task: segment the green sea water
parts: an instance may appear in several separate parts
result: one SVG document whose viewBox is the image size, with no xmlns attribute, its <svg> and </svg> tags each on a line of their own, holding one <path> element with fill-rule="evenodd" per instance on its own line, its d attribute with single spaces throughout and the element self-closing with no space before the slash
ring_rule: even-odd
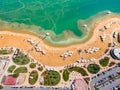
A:
<svg viewBox="0 0 120 90">
<path fill-rule="evenodd" d="M 56 35 L 61 35 L 65 30 L 70 31 L 75 35 L 78 37 L 82 36 L 83 33 L 82 32 L 79 28 L 78 30 L 78 23 L 77 25 L 78 20 L 82 19 L 83 20 L 90 18 L 90 17 L 95 15 L 100 12 L 107 11 L 105 10 L 110 10 L 111 12 L 118 13 L 120 12 L 120 0 L 0 0 L 0 19 L 6 21 L 10 23 L 15 23 L 29 25 L 34 25 L 38 27 L 42 27 L 44 30 L 48 30 L 53 31 Z"/>
</svg>

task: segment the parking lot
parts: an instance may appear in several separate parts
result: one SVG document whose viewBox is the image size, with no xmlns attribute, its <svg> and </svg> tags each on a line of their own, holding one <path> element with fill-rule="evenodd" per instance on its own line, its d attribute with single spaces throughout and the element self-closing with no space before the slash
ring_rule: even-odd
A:
<svg viewBox="0 0 120 90">
<path fill-rule="evenodd" d="M 120 84 L 119 80 L 120 82 L 120 67 L 117 65 L 103 72 L 99 73 L 91 78 L 91 80 L 90 84 L 91 90 L 95 90 L 95 88 L 99 88 L 99 90 L 115 90 L 114 87 L 115 89 L 117 85 L 118 86 Z"/>
</svg>

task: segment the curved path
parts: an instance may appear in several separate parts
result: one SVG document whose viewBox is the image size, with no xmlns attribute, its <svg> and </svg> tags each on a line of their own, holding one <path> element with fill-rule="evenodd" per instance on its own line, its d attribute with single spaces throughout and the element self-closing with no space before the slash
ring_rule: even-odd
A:
<svg viewBox="0 0 120 90">
<path fill-rule="evenodd" d="M 82 49 L 82 53 L 81 55 L 83 59 L 98 58 L 103 54 L 108 47 L 108 45 L 110 42 L 111 41 L 110 36 L 115 28 L 120 28 L 120 18 L 118 17 L 112 16 L 114 17 L 107 17 L 103 19 L 98 20 L 95 24 L 94 22 L 93 34 L 92 36 L 87 42 L 73 45 L 64 47 L 54 47 L 46 44 L 39 38 L 33 35 L 28 34 L 24 34 L 12 32 L 9 32 L 12 30 L 8 29 L 5 29 L 1 28 L 1 30 L 10 30 L 8 31 L 0 31 L 0 47 L 13 47 L 20 48 L 24 50 L 29 53 L 30 53 L 30 55 L 43 64 L 50 66 L 63 66 L 69 64 L 71 64 L 75 62 L 80 59 L 80 54 L 78 52 L 79 49 Z M 40 52 L 36 52 L 32 45 L 26 41 L 31 38 L 36 43 L 40 42 L 40 46 L 44 51 L 45 49 L 46 55 L 42 55 Z M 68 50 L 73 51 L 73 55 L 71 57 L 67 57 L 66 59 L 61 58 L 60 55 L 68 51 Z M 84 50 L 87 49 L 92 48 L 95 47 L 99 48 L 99 50 L 98 51 L 93 53 L 94 54 L 86 54 Z M 102 35 L 102 34 L 106 35 L 106 37 L 104 41 L 102 42 L 100 39 L 100 35 Z M 104 25 L 107 25 L 108 23 L 111 24 L 109 29 L 104 30 Z M 105 31 L 100 31 L 100 29 L 102 29 Z M 120 30 L 120 29 L 115 29 L 118 31 Z M 32 49 L 33 47 L 33 51 Z"/>
</svg>

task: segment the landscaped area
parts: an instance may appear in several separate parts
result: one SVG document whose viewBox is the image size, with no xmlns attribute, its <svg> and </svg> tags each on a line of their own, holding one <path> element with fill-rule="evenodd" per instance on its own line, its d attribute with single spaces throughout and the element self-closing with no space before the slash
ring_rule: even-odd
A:
<svg viewBox="0 0 120 90">
<path fill-rule="evenodd" d="M 79 73 L 81 73 L 82 76 L 87 76 L 88 75 L 86 71 L 82 68 L 77 66 L 73 67 L 68 68 L 68 69 L 70 72 L 75 71 Z"/>
<path fill-rule="evenodd" d="M 99 60 L 100 65 L 104 67 L 106 67 L 108 65 L 109 61 L 109 57 L 104 57 L 103 59 Z"/>
<path fill-rule="evenodd" d="M 71 67 L 67 69 L 65 69 L 63 73 L 63 77 L 64 81 L 68 81 L 69 79 L 69 74 L 73 71 L 75 71 L 79 73 L 83 76 L 87 76 L 88 75 L 86 71 L 82 68 L 77 66 L 73 67 Z"/>
<path fill-rule="evenodd" d="M 35 70 L 33 70 L 30 74 L 29 79 L 29 83 L 32 85 L 34 85 L 38 79 L 38 72 Z"/>
<path fill-rule="evenodd" d="M 57 85 L 60 81 L 61 78 L 59 73 L 57 71 L 49 70 L 51 71 L 46 71 L 42 73 L 42 75 L 44 78 L 44 85 L 49 86 L 53 86 Z"/>
<path fill-rule="evenodd" d="M 35 68 L 36 66 L 36 64 L 35 63 L 31 63 L 30 66 L 30 68 Z"/>
<path fill-rule="evenodd" d="M 1 51 L 0 49 L 0 54 L 9 54 L 13 53 L 13 50 L 9 49 L 11 50 L 7 50 L 3 49 Z"/>
<path fill-rule="evenodd" d="M 19 73 L 17 74 L 22 73 L 27 73 L 28 71 L 29 70 L 25 67 L 17 67 L 19 68 L 15 69 L 14 73 L 16 74 Z"/>
<path fill-rule="evenodd" d="M 10 75 L 8 75 L 13 77 L 16 78 L 19 76 L 19 73 L 14 73 Z"/>
<path fill-rule="evenodd" d="M 37 68 L 40 72 L 41 71 L 43 70 L 43 67 L 41 66 Z"/>
<path fill-rule="evenodd" d="M 13 71 L 16 67 L 15 65 L 11 65 L 8 69 L 8 71 L 7 69 L 8 73 L 12 73 Z"/>
<path fill-rule="evenodd" d="M 23 53 L 19 51 L 15 58 L 13 60 L 14 63 L 20 65 L 25 65 L 29 63 L 30 61 L 30 60 L 27 55 L 26 55 Z"/>
<path fill-rule="evenodd" d="M 69 73 L 67 69 L 65 71 L 64 69 L 63 76 L 64 81 L 68 81 L 69 79 Z"/>
<path fill-rule="evenodd" d="M 99 72 L 100 70 L 100 66 L 96 64 L 89 64 L 87 68 L 87 69 L 91 74 L 95 74 Z"/>
</svg>

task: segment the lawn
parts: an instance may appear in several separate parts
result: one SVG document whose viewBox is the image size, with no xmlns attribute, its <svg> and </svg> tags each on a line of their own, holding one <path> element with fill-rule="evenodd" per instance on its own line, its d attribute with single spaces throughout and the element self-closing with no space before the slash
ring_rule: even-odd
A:
<svg viewBox="0 0 120 90">
<path fill-rule="evenodd" d="M 87 68 L 87 69 L 91 74 L 95 74 L 99 72 L 100 70 L 100 69 L 99 65 L 95 64 L 89 64 Z"/>
<path fill-rule="evenodd" d="M 36 66 L 36 64 L 35 63 L 31 63 L 30 66 L 30 68 L 35 68 Z"/>
<path fill-rule="evenodd" d="M 35 70 L 33 70 L 30 74 L 29 79 L 29 83 L 32 85 L 34 85 L 38 79 L 38 72 Z"/>
<path fill-rule="evenodd" d="M 63 77 L 64 81 L 68 81 L 69 79 L 69 74 L 73 71 L 75 71 L 79 73 L 83 76 L 87 76 L 88 75 L 86 71 L 82 68 L 77 66 L 73 67 L 71 67 L 67 69 L 65 69 L 62 75 L 63 75 Z"/>
<path fill-rule="evenodd" d="M 42 73 L 42 75 L 44 78 L 44 85 L 49 86 L 53 86 L 57 85 L 60 81 L 61 78 L 59 73 L 57 71 L 49 70 L 51 71 L 46 71 Z"/>
<path fill-rule="evenodd" d="M 70 72 L 75 71 L 79 73 L 81 73 L 82 76 L 87 76 L 88 75 L 86 71 L 82 68 L 77 66 L 73 67 L 68 68 L 68 69 Z"/>
<path fill-rule="evenodd" d="M 19 76 L 19 73 L 14 73 L 16 74 L 8 75 L 13 77 L 16 78 Z"/>
<path fill-rule="evenodd" d="M 7 50 L 3 49 L 5 50 L 0 50 L 0 54 L 9 54 L 13 53 L 13 50 Z"/>
<path fill-rule="evenodd" d="M 106 67 L 108 65 L 109 61 L 109 57 L 105 57 L 104 59 L 99 60 L 100 65 L 104 67 Z"/>
<path fill-rule="evenodd" d="M 27 57 L 28 56 L 23 53 L 19 51 L 17 55 L 13 60 L 14 63 L 18 65 L 25 65 L 29 63 L 30 61 L 31 60 Z"/>
<path fill-rule="evenodd" d="M 69 79 L 69 73 L 67 69 L 65 71 L 64 69 L 63 76 L 64 81 L 68 81 Z"/>
<path fill-rule="evenodd" d="M 13 71 L 16 67 L 15 65 L 11 65 L 8 69 L 8 71 L 7 69 L 8 73 L 12 73 Z"/>
<path fill-rule="evenodd" d="M 17 67 L 19 68 L 15 69 L 14 73 L 16 74 L 19 73 L 17 74 L 22 73 L 27 73 L 28 71 L 29 70 L 25 67 Z"/>
</svg>

